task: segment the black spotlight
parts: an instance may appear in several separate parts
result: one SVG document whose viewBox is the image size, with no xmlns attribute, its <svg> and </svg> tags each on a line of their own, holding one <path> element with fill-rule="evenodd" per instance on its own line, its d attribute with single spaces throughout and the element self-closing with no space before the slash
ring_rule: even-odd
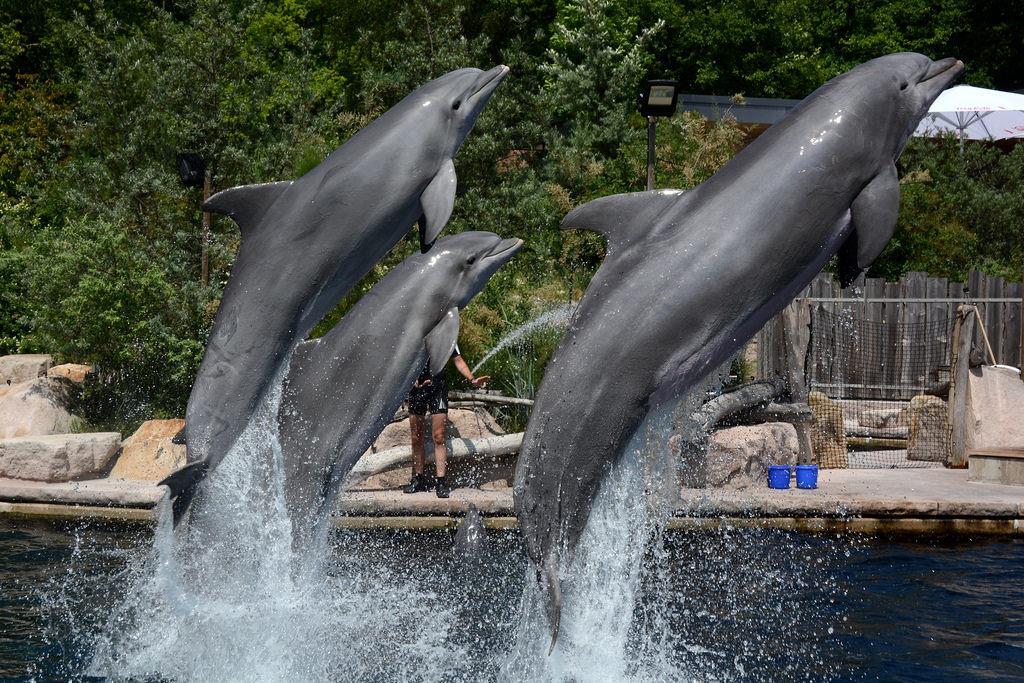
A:
<svg viewBox="0 0 1024 683">
<path fill-rule="evenodd" d="M 200 187 L 204 185 L 205 163 L 200 155 L 193 153 L 181 153 L 177 155 L 177 165 L 181 182 L 186 186 L 193 187 Z"/>
</svg>

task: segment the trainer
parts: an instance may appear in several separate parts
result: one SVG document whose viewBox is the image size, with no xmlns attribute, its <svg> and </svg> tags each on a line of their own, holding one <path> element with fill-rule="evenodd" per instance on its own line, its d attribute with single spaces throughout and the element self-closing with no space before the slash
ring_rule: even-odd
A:
<svg viewBox="0 0 1024 683">
<path fill-rule="evenodd" d="M 438 498 L 449 498 L 451 488 L 446 476 L 447 453 L 445 436 L 448 408 L 448 390 L 444 369 L 432 377 L 429 371 L 429 363 L 425 363 L 408 396 L 410 431 L 413 460 L 413 472 L 410 484 L 403 489 L 404 493 L 414 493 L 434 489 Z M 431 434 L 434 446 L 436 477 L 432 478 L 425 476 L 424 430 L 427 414 L 431 416 Z M 474 387 L 481 388 L 489 381 L 489 376 L 475 377 L 461 355 L 457 344 L 450 359 L 456 368 Z"/>
</svg>

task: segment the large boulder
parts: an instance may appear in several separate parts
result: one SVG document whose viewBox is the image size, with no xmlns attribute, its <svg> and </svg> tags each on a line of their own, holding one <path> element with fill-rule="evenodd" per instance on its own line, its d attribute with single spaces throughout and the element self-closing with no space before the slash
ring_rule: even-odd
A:
<svg viewBox="0 0 1024 683">
<path fill-rule="evenodd" d="M 450 409 L 448 415 L 448 438 L 483 438 L 496 435 L 504 434 L 504 432 L 487 410 L 481 408 L 475 409 Z M 410 435 L 408 418 L 400 421 L 389 424 L 371 446 L 367 453 L 377 453 L 401 446 L 410 446 Z"/>
<path fill-rule="evenodd" d="M 81 433 L 23 437 L 0 440 L 0 477 L 49 482 L 62 482 L 94 478 L 105 475 L 121 445 L 120 435 L 116 433 Z"/>
<path fill-rule="evenodd" d="M 1024 385 L 1019 372 L 1012 368 L 996 366 L 985 366 L 970 369 L 968 385 L 968 442 L 972 448 L 1024 448 Z"/>
<path fill-rule="evenodd" d="M 475 439 L 501 435 L 505 433 L 488 411 L 482 408 L 475 409 L 450 409 L 448 417 L 449 433 L 452 438 L 464 438 Z"/>
<path fill-rule="evenodd" d="M 123 443 L 121 453 L 110 473 L 110 478 L 116 478 L 149 481 L 159 481 L 186 462 L 186 446 L 172 443 L 172 438 L 184 427 L 184 420 L 180 419 L 147 420 Z"/>
<path fill-rule="evenodd" d="M 0 385 L 11 385 L 45 376 L 52 363 L 52 356 L 45 354 L 15 354 L 0 357 Z"/>
<path fill-rule="evenodd" d="M 823 468 L 848 468 L 846 433 L 843 410 L 840 404 L 818 391 L 810 391 L 808 398 L 808 404 L 815 418 L 811 428 L 812 449 L 819 466 Z"/>
<path fill-rule="evenodd" d="M 711 437 L 708 449 L 703 458 L 689 457 L 682 467 L 682 478 L 684 486 L 692 488 L 729 488 L 736 489 L 767 486 L 768 466 L 774 464 L 796 464 L 799 446 L 795 428 L 789 423 L 766 423 L 757 425 L 732 427 L 716 431 Z M 672 449 L 678 451 L 682 441 L 675 439 L 669 441 Z"/>
<path fill-rule="evenodd" d="M 908 432 L 907 459 L 917 461 L 947 462 L 950 452 L 950 447 L 947 403 L 939 396 L 921 395 L 912 398 L 907 409 Z"/>
<path fill-rule="evenodd" d="M 92 366 L 85 364 L 68 363 L 50 367 L 46 374 L 47 377 L 55 378 L 59 377 L 64 378 L 76 383 L 83 383 L 88 375 L 93 372 Z"/>
<path fill-rule="evenodd" d="M 44 377 L 39 377 L 12 385 L 0 384 L 0 439 L 29 436 L 68 433 L 77 419 L 64 406 L 64 385 L 61 380 Z"/>
<path fill-rule="evenodd" d="M 453 487 L 475 487 L 487 482 L 511 481 L 516 455 L 511 454 L 499 456 L 466 457 L 449 460 L 447 473 Z M 505 433 L 487 410 L 482 408 L 449 410 L 447 435 L 448 443 L 461 439 L 481 439 Z M 388 425 L 366 454 L 381 452 L 401 447 L 411 447 L 408 418 Z M 393 489 L 402 487 L 409 483 L 412 467 L 402 467 L 372 476 L 359 483 L 358 489 Z M 433 473 L 433 446 L 428 429 L 425 444 L 428 475 Z"/>
</svg>

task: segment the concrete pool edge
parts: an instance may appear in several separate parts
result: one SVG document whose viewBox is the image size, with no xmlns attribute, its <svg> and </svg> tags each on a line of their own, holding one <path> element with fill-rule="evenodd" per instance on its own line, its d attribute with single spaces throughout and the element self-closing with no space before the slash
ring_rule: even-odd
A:
<svg viewBox="0 0 1024 683">
<path fill-rule="evenodd" d="M 1024 537 L 1024 519 L 1008 518 L 818 517 L 699 517 L 674 516 L 667 521 L 666 528 L 671 531 L 698 531 L 728 529 L 770 529 L 814 533 L 850 533 L 880 535 L 990 536 Z M 44 503 L 14 503 L 0 502 L 0 518 L 99 520 L 151 524 L 156 522 L 153 508 L 122 508 Z M 378 530 L 382 529 L 424 531 L 455 529 L 462 519 L 462 515 L 396 515 L 352 516 L 335 516 L 332 522 L 335 528 Z M 485 526 L 490 529 L 505 530 L 517 528 L 518 522 L 514 516 L 494 515 L 484 517 Z"/>
<path fill-rule="evenodd" d="M 672 531 L 729 528 L 768 528 L 827 533 L 1024 536 L 1024 487 L 967 482 L 967 470 L 922 470 L 822 470 L 819 490 L 749 488 L 738 490 L 714 489 L 682 489 L 667 525 Z M 516 527 L 511 488 L 457 488 L 448 499 L 439 499 L 431 493 L 407 495 L 398 490 L 360 489 L 347 491 L 341 498 L 332 524 L 339 528 L 362 529 L 454 529 L 471 505 L 478 509 L 491 529 Z M 107 480 L 49 485 L 0 479 L 0 517 L 73 518 L 153 523 L 154 509 L 166 490 L 149 482 Z"/>
</svg>

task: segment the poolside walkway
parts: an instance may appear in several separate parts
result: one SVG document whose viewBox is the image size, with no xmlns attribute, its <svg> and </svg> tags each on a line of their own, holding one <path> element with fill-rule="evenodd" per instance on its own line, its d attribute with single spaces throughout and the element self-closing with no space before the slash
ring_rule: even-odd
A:
<svg viewBox="0 0 1024 683">
<path fill-rule="evenodd" d="M 737 491 L 718 489 L 683 489 L 671 528 L 705 528 L 723 526 L 763 526 L 814 531 L 832 531 L 993 534 L 1024 536 L 1024 487 L 968 482 L 966 470 L 913 469 L 905 470 L 822 470 L 817 490 L 755 488 Z M 515 527 L 511 488 L 488 485 L 483 488 L 457 488 L 446 501 L 428 493 L 407 495 L 396 489 L 348 491 L 340 500 L 335 524 L 344 527 L 440 528 L 455 525 L 471 504 L 478 508 L 492 527 Z M 163 494 L 161 487 L 124 480 L 101 480 L 51 485 L 0 478 L 0 515 L 37 515 L 53 517 L 97 517 L 125 520 L 153 520 L 153 508 Z"/>
</svg>

